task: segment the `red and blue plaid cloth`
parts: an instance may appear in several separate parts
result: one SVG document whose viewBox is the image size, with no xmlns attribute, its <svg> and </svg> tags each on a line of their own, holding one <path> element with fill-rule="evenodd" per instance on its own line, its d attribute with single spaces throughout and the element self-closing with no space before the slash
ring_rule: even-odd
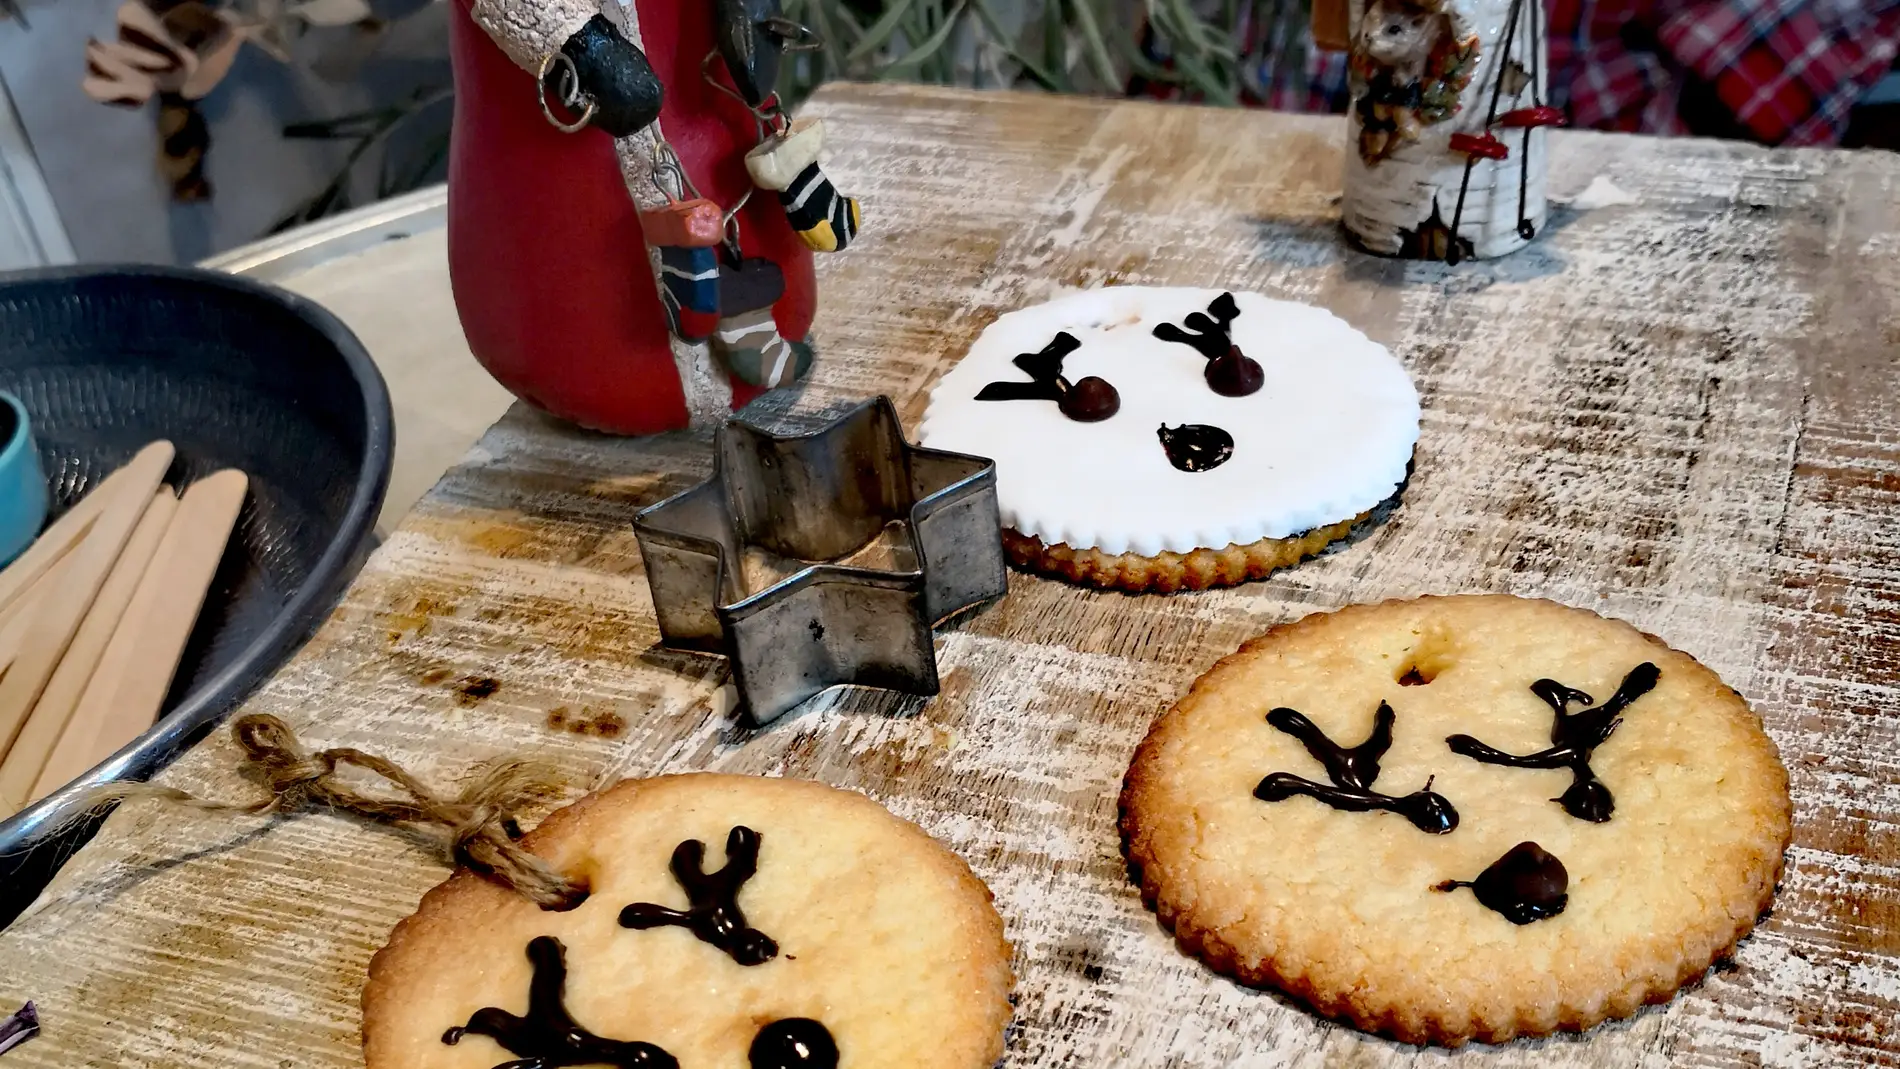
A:
<svg viewBox="0 0 1900 1069">
<path fill-rule="evenodd" d="M 1900 46 L 1900 0 L 1544 0 L 1548 12 L 1551 102 L 1567 110 L 1572 126 L 1666 134 L 1721 133 L 1782 145 L 1824 145 L 1839 142 L 1852 108 L 1894 65 Z M 1343 111 L 1346 105 L 1345 56 L 1313 49 L 1301 3 L 1250 5 L 1270 13 L 1242 25 L 1244 100 L 1252 105 L 1295 111 Z"/>
<path fill-rule="evenodd" d="M 1893 66 L 1900 43 L 1900 0 L 1557 0 L 1549 5 L 1553 102 L 1566 107 L 1575 125 L 1606 129 L 1676 133 L 1688 131 L 1682 108 L 1685 90 L 1698 91 L 1705 106 L 1714 106 L 1744 134 L 1768 144 L 1821 145 L 1839 142 L 1854 104 Z"/>
</svg>

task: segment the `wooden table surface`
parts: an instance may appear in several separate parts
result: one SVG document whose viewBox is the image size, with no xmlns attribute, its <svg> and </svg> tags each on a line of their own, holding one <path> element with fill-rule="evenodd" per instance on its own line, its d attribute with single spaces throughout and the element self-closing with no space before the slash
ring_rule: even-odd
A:
<svg viewBox="0 0 1900 1069">
<path fill-rule="evenodd" d="M 1552 136 L 1552 191 L 1564 207 L 1535 246 L 1506 260 L 1453 267 L 1372 259 L 1346 249 L 1337 228 L 1343 131 L 1338 119 L 902 88 L 832 88 L 814 103 L 841 143 L 832 173 L 867 206 L 864 238 L 823 265 L 822 360 L 809 388 L 766 400 L 753 414 L 793 428 L 885 391 L 914 426 L 933 380 L 996 315 L 1071 287 L 1134 283 L 1232 286 L 1324 304 L 1395 349 L 1416 378 L 1425 410 L 1415 476 L 1391 520 L 1357 543 L 1243 589 L 1170 597 L 1105 595 L 1013 573 L 1008 598 L 937 637 L 944 691 L 934 700 L 836 690 L 764 732 L 735 727 L 721 661 L 660 650 L 629 516 L 709 473 L 708 434 L 613 441 L 515 409 L 440 483 L 377 554 L 319 637 L 248 706 L 285 717 L 314 744 L 368 748 L 445 785 L 478 760 L 515 752 L 556 759 L 584 786 L 688 768 L 809 777 L 864 790 L 956 848 L 997 893 L 1021 979 L 1007 1066 L 1900 1066 L 1900 369 L 1893 360 L 1900 294 L 1900 157 L 1575 133 Z M 1178 952 L 1126 880 L 1113 823 L 1124 764 L 1153 718 L 1213 661 L 1272 624 L 1355 601 L 1460 590 L 1550 596 L 1625 618 L 1701 658 L 1756 704 L 1792 775 L 1796 837 L 1774 913 L 1725 967 L 1668 1005 L 1576 1037 L 1456 1052 L 1418 1051 L 1320 1022 L 1274 995 L 1240 989 Z M 445 870 L 422 839 L 323 813 L 278 822 L 199 816 L 147 803 L 122 811 L 0 942 L 0 999 L 38 999 L 47 1034 L 5 1056 L 5 1066 L 358 1066 L 358 998 L 369 955 Z M 214 797 L 250 797 L 222 731 L 169 770 L 166 782 Z"/>
</svg>

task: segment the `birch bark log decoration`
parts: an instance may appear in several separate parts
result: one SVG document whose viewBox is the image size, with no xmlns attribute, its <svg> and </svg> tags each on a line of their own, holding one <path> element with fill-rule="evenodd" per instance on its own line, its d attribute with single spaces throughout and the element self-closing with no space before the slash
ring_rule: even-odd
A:
<svg viewBox="0 0 1900 1069">
<path fill-rule="evenodd" d="M 1342 221 L 1355 242 L 1373 253 L 1456 263 L 1469 258 L 1495 258 L 1524 247 L 1543 225 L 1547 212 L 1545 126 L 1561 124 L 1562 113 L 1545 105 L 1546 27 L 1540 4 L 1524 0 L 1351 0 L 1352 99 Z"/>
</svg>

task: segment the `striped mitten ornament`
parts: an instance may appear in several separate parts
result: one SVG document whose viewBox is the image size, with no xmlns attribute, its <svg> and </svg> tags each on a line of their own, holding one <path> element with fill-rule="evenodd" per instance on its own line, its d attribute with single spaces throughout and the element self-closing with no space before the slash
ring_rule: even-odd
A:
<svg viewBox="0 0 1900 1069">
<path fill-rule="evenodd" d="M 724 236 L 724 217 L 717 204 L 704 198 L 672 202 L 663 207 L 638 213 L 645 241 L 658 250 L 661 268 L 661 296 L 675 334 L 684 341 L 695 342 L 711 336 L 718 325 L 720 309 L 720 266 L 718 250 Z"/>
<path fill-rule="evenodd" d="M 783 272 L 769 260 L 748 257 L 737 264 L 721 264 L 719 280 L 720 319 L 711 343 L 731 373 L 746 383 L 768 389 L 790 385 L 808 371 L 812 361 L 811 347 L 787 341 L 779 334 L 772 308 L 785 292 Z"/>
<path fill-rule="evenodd" d="M 801 119 L 792 123 L 783 133 L 765 141 L 746 154 L 747 169 L 758 186 L 777 192 L 793 228 L 809 248 L 819 252 L 842 251 L 856 236 L 860 222 L 860 210 L 857 199 L 840 195 L 818 165 L 818 158 L 824 142 L 822 121 Z"/>
</svg>

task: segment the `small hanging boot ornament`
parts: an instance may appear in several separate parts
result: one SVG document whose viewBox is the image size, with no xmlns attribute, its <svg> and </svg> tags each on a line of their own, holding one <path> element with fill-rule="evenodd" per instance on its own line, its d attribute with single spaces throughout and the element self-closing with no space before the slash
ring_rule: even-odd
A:
<svg viewBox="0 0 1900 1069">
<path fill-rule="evenodd" d="M 750 109 L 761 109 L 774 102 L 782 55 L 791 39 L 803 29 L 783 17 L 779 0 L 715 0 L 716 52 L 723 60 L 738 97 Z"/>
<path fill-rule="evenodd" d="M 705 340 L 716 328 L 719 315 L 719 231 L 723 217 L 716 204 L 706 199 L 672 202 L 663 208 L 638 213 L 647 240 L 653 242 L 659 255 L 662 286 L 661 295 L 674 334 L 687 343 Z M 714 235 L 709 243 L 702 235 L 709 221 Z"/>
<path fill-rule="evenodd" d="M 746 154 L 746 166 L 756 185 L 777 194 L 792 226 L 807 246 L 817 252 L 842 251 L 855 238 L 861 217 L 857 200 L 840 195 L 818 164 L 825 134 L 818 120 L 789 121 L 774 90 L 783 53 L 821 49 L 822 43 L 810 30 L 784 17 L 778 0 L 718 0 L 719 31 L 717 52 L 707 56 L 703 70 L 709 83 L 740 101 L 752 112 L 760 130 L 760 144 Z M 730 87 L 715 78 L 709 65 L 715 56 L 723 60 Z"/>
<path fill-rule="evenodd" d="M 725 216 L 715 201 L 700 196 L 668 143 L 657 142 L 654 147 L 653 185 L 667 201 L 666 205 L 637 213 L 644 238 L 657 252 L 660 263 L 661 298 L 675 336 L 689 343 L 703 341 L 716 330 L 720 308 L 719 294 L 720 250 L 725 234 Z M 679 192 L 670 191 L 661 176 L 671 174 Z"/>
<path fill-rule="evenodd" d="M 772 308 L 784 293 L 784 278 L 778 266 L 763 258 L 733 258 L 721 264 L 719 278 L 720 319 L 711 344 L 733 375 L 748 383 L 770 389 L 793 384 L 809 370 L 813 356 L 810 345 L 786 341 L 779 333 Z"/>
<path fill-rule="evenodd" d="M 843 251 L 855 237 L 861 220 L 858 200 L 839 194 L 818 163 L 825 136 L 821 120 L 803 119 L 790 123 L 746 154 L 746 166 L 756 185 L 777 193 L 793 228 L 808 247 L 817 252 Z"/>
<path fill-rule="evenodd" d="M 838 196 L 816 165 L 824 134 L 818 123 L 794 125 L 786 117 L 775 90 L 783 54 L 822 48 L 822 42 L 808 29 L 784 17 L 779 0 L 714 0 L 715 48 L 700 61 L 701 77 L 714 89 L 740 103 L 753 118 L 758 143 L 746 154 L 747 170 L 755 185 L 778 193 L 792 227 L 811 250 L 841 250 L 855 234 L 858 220 L 856 204 Z M 764 257 L 745 257 L 739 233 L 740 219 L 754 190 L 749 189 L 721 217 L 715 301 L 717 319 L 709 340 L 712 351 L 736 381 L 768 389 L 792 385 L 810 370 L 815 352 L 807 339 L 787 340 L 779 326 L 788 290 L 785 266 Z M 699 244 L 660 248 L 669 290 L 677 290 L 680 331 L 703 327 L 705 260 Z M 782 256 L 796 266 L 808 264 L 804 251 L 785 250 Z M 682 200 L 691 187 L 682 168 L 676 171 Z M 680 236 L 695 243 L 705 241 L 703 226 Z M 687 212 L 670 204 L 665 211 Z M 791 322 L 804 323 L 794 311 Z"/>
</svg>

